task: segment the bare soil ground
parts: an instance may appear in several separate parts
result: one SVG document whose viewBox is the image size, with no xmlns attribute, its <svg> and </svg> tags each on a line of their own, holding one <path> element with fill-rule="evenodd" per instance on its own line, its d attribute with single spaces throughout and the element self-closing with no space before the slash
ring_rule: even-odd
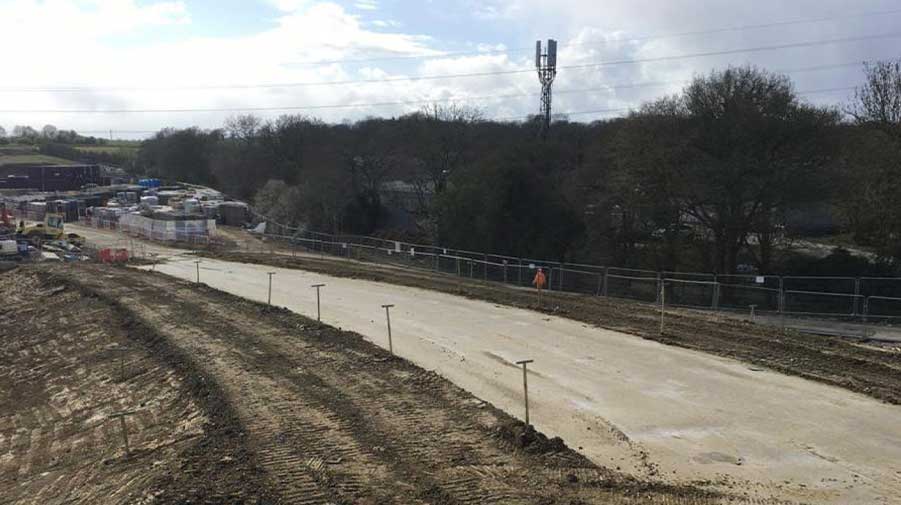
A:
<svg viewBox="0 0 901 505">
<path fill-rule="evenodd" d="M 160 275 L 121 268 L 71 264 L 21 268 L 5 274 L 3 292 L 12 309 L 0 316 L 3 345 L 0 366 L 0 495 L 9 503 L 385 503 L 696 504 L 765 502 L 715 494 L 691 487 L 675 487 L 641 481 L 595 465 L 557 439 L 550 440 L 430 372 L 396 358 L 354 334 L 323 325 L 297 315 Z M 131 455 L 123 452 L 116 424 L 108 422 L 112 411 L 137 411 L 128 418 Z M 126 346 L 124 374 L 112 349 Z"/>
<path fill-rule="evenodd" d="M 63 278 L 50 276 L 36 268 L 21 268 L 4 274 L 0 289 L 4 307 L 0 320 L 0 503 L 33 504 L 162 503 L 272 503 L 270 495 L 261 484 L 260 473 L 242 444 L 242 431 L 233 411 L 216 383 L 195 372 L 196 366 L 192 359 L 174 348 L 147 327 L 97 297 L 86 294 Z M 131 412 L 125 419 L 130 451 L 126 453 L 119 420 L 114 413 Z"/>
<path fill-rule="evenodd" d="M 879 348 L 836 337 L 812 335 L 705 314 L 688 310 L 668 310 L 664 334 L 659 334 L 659 308 L 649 304 L 618 299 L 550 292 L 545 293 L 542 307 L 538 307 L 534 291 L 471 280 L 443 274 L 341 259 L 317 258 L 308 255 L 293 257 L 288 254 L 255 254 L 222 251 L 200 253 L 217 259 L 301 269 L 336 276 L 364 279 L 407 286 L 430 289 L 511 306 L 542 311 L 660 342 L 736 359 L 755 365 L 849 389 L 894 404 L 901 404 L 901 350 L 896 347 Z"/>
</svg>

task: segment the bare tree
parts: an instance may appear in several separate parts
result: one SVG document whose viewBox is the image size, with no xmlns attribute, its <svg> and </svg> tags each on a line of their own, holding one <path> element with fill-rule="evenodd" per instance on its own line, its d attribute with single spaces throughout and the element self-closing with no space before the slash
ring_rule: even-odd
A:
<svg viewBox="0 0 901 505">
<path fill-rule="evenodd" d="M 41 134 L 44 139 L 52 140 L 56 138 L 58 131 L 57 127 L 53 125 L 48 124 L 44 126 L 41 131 Z"/>
<path fill-rule="evenodd" d="M 245 145 L 253 143 L 256 139 L 259 130 L 263 122 L 261 118 L 251 114 L 243 115 L 229 117 L 225 123 L 225 131 L 229 137 Z"/>
<path fill-rule="evenodd" d="M 901 159 L 901 60 L 868 63 L 864 66 L 866 83 L 856 91 L 854 101 L 846 107 L 846 112 L 855 118 L 856 127 L 849 129 L 844 156 L 844 192 L 838 204 L 854 233 L 855 239 L 859 244 L 872 246 L 882 258 L 901 258 L 901 248 L 898 238 L 901 233 L 901 206 L 898 202 L 898 194 L 901 189 L 901 174 L 898 169 Z"/>
<path fill-rule="evenodd" d="M 765 269 L 771 261 L 773 240 L 778 236 L 779 212 L 817 194 L 815 182 L 821 180 L 820 171 L 830 158 L 829 132 L 839 119 L 834 111 L 816 108 L 800 103 L 789 79 L 750 67 L 739 67 L 696 78 L 676 100 L 641 111 L 649 127 L 640 138 L 631 139 L 633 164 L 642 176 L 645 188 L 659 188 L 656 194 L 665 195 L 712 238 L 715 270 L 722 273 L 735 272 L 741 251 L 747 247 L 749 235 L 756 234 L 755 241 L 764 241 L 760 261 Z"/>
<path fill-rule="evenodd" d="M 864 64 L 866 83 L 855 91 L 855 100 L 850 106 L 846 108 L 846 112 L 855 118 L 858 124 L 878 128 L 893 136 L 896 140 L 901 140 L 901 59 L 891 61 L 883 61 Z"/>
</svg>

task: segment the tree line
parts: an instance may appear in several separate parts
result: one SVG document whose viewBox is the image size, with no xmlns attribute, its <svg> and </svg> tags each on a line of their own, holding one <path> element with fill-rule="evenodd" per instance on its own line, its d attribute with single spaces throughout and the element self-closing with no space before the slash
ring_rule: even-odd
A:
<svg viewBox="0 0 901 505">
<path fill-rule="evenodd" d="M 79 134 L 74 130 L 70 130 L 60 129 L 53 125 L 47 124 L 39 130 L 27 125 L 17 125 L 8 133 L 4 127 L 0 126 L 0 144 L 13 144 L 40 145 L 49 143 L 91 145 L 104 145 L 107 143 L 106 139 L 89 136 L 84 136 Z"/>
<path fill-rule="evenodd" d="M 798 255 L 810 234 L 838 234 L 844 245 L 871 252 L 875 262 L 842 252 L 823 261 L 832 268 L 877 273 L 893 272 L 901 255 L 901 204 L 896 197 L 901 189 L 901 62 L 868 63 L 864 69 L 865 80 L 850 103 L 817 107 L 802 100 L 788 77 L 753 67 L 734 67 L 697 77 L 679 93 L 647 103 L 622 118 L 580 124 L 559 117 L 543 136 L 540 121 L 502 122 L 485 120 L 476 108 L 437 105 L 395 118 L 370 118 L 351 123 L 329 124 L 306 116 L 285 116 L 266 122 L 254 116 L 233 117 L 220 129 L 164 129 L 142 144 L 135 165 L 139 172 L 168 179 L 209 185 L 252 203 L 258 211 L 279 222 L 318 231 L 380 235 L 419 240 L 459 248 L 546 259 L 671 270 L 700 270 L 727 273 L 744 270 L 766 273 L 810 267 L 811 260 Z M 392 212 L 400 192 L 409 220 L 401 227 Z M 825 218 L 826 226 L 810 225 Z"/>
</svg>

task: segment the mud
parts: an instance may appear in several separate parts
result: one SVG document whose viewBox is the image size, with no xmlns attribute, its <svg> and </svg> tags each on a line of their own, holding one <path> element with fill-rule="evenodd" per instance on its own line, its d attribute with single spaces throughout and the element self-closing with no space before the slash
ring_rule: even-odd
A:
<svg viewBox="0 0 901 505">
<path fill-rule="evenodd" d="M 0 292 L 5 300 L 5 311 L 0 317 L 0 392 L 0 502 L 20 504 L 133 503 L 177 504 L 186 503 L 274 503 L 273 496 L 262 487 L 258 470 L 240 442 L 240 427 L 217 385 L 196 372 L 194 361 L 171 347 L 153 331 L 110 304 L 64 279 L 31 266 L 5 274 Z M 113 414 L 131 411 L 125 418 L 130 450 L 125 451 L 120 422 Z"/>
<path fill-rule="evenodd" d="M 54 312 L 38 319 L 0 318 L 5 337 L 14 324 L 35 349 L 64 328 L 106 328 L 104 338 L 128 341 L 134 364 L 125 382 L 136 390 L 115 396 L 119 402 L 147 403 L 158 397 L 160 420 L 132 426 L 135 456 L 120 458 L 128 464 L 103 464 L 117 457 L 114 438 L 89 455 L 97 462 L 84 470 L 88 481 L 116 481 L 121 493 L 96 492 L 62 468 L 54 478 L 57 487 L 42 489 L 41 501 L 19 491 L 18 479 L 34 479 L 33 490 L 45 468 L 25 468 L 4 459 L 3 475 L 17 475 L 17 480 L 0 479 L 0 496 L 13 496 L 12 503 L 373 503 L 672 504 L 761 503 L 765 501 L 711 493 L 691 486 L 676 487 L 639 480 L 594 464 L 556 439 L 550 439 L 446 381 L 363 340 L 359 335 L 326 326 L 292 313 L 149 272 L 90 265 L 52 265 L 40 271 L 30 268 L 9 274 L 33 294 L 16 299 L 18 313 L 38 314 L 50 306 Z M 19 351 L 17 359 L 5 354 L 0 379 L 15 398 L 34 397 L 36 407 L 47 402 L 14 377 L 30 367 Z M 201 417 L 190 439 L 151 456 L 143 451 L 153 443 L 164 444 L 171 426 L 192 417 Z M 51 367 L 45 380 L 67 380 L 101 404 L 113 396 L 105 387 Z M 102 353 L 92 357 L 69 353 L 67 360 L 95 360 L 98 373 L 108 377 L 115 373 L 116 360 Z M 16 424 L 8 420 L 27 407 L 8 398 L 2 404 L 4 442 Z M 139 384 L 156 384 L 153 373 L 171 375 L 173 387 L 142 391 Z M 53 443 L 30 448 L 30 455 L 47 452 Z"/>
</svg>

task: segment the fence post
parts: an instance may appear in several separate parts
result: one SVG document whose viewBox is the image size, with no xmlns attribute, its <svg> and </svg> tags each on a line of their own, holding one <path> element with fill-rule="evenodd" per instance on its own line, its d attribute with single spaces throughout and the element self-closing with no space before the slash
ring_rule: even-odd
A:
<svg viewBox="0 0 901 505">
<path fill-rule="evenodd" d="M 320 293 L 320 288 L 325 286 L 327 284 L 315 284 L 310 287 L 316 288 L 317 315 L 317 321 L 321 322 L 321 316 Z"/>
<path fill-rule="evenodd" d="M 664 333 L 664 326 L 665 304 L 665 285 L 662 281 L 660 284 L 660 291 L 658 295 L 658 299 L 660 307 L 660 313 L 659 334 L 661 337 Z"/>
<path fill-rule="evenodd" d="M 603 280 L 603 297 L 608 297 L 609 289 L 609 269 L 608 267 L 604 267 Z"/>
<path fill-rule="evenodd" d="M 865 339 L 868 338 L 868 333 L 867 328 L 868 324 L 869 302 L 869 297 L 865 298 L 864 299 L 862 312 L 863 332 L 863 336 Z"/>
<path fill-rule="evenodd" d="M 395 306 L 392 304 L 385 304 L 381 306 L 386 310 L 386 317 L 388 337 L 389 347 L 389 351 L 393 356 L 393 347 L 391 326 L 390 319 L 390 308 Z"/>
<path fill-rule="evenodd" d="M 715 280 L 714 283 L 713 292 L 712 308 L 715 312 L 718 310 L 720 294 L 720 283 Z"/>
<path fill-rule="evenodd" d="M 486 282 L 488 279 L 487 273 L 488 271 L 488 258 L 487 254 L 483 254 L 484 263 L 483 268 L 483 278 Z"/>
<path fill-rule="evenodd" d="M 506 284 L 508 283 L 507 276 L 507 267 L 508 261 L 507 259 L 503 259 L 503 283 Z"/>
<path fill-rule="evenodd" d="M 785 313 L 785 304 L 784 281 L 784 277 L 780 276 L 779 279 L 779 308 L 780 312 Z"/>
<path fill-rule="evenodd" d="M 596 296 L 600 296 L 601 295 L 603 279 L 603 275 L 602 274 L 598 274 L 598 283 L 597 287 Z"/>
<path fill-rule="evenodd" d="M 522 260 L 521 257 L 518 261 L 518 285 L 522 286 Z"/>
<path fill-rule="evenodd" d="M 564 268 L 564 264 L 560 262 L 560 274 L 558 284 L 558 291 L 563 291 L 563 286 Z"/>
<path fill-rule="evenodd" d="M 855 279 L 854 294 L 855 294 L 853 306 L 853 310 L 852 317 L 857 316 L 860 312 L 859 308 L 860 302 L 859 303 L 860 295 L 860 287 L 861 281 L 859 277 Z"/>
<path fill-rule="evenodd" d="M 662 283 L 661 282 L 662 278 L 660 272 L 657 272 L 656 277 L 656 285 L 657 299 L 654 301 L 660 303 L 660 296 Z"/>
<path fill-rule="evenodd" d="M 534 362 L 534 360 L 529 359 L 529 360 L 516 361 L 516 365 L 521 365 L 523 370 L 524 395 L 525 417 L 525 423 L 527 427 L 530 425 L 529 410 L 528 398 L 527 375 L 527 364 Z"/>
</svg>

